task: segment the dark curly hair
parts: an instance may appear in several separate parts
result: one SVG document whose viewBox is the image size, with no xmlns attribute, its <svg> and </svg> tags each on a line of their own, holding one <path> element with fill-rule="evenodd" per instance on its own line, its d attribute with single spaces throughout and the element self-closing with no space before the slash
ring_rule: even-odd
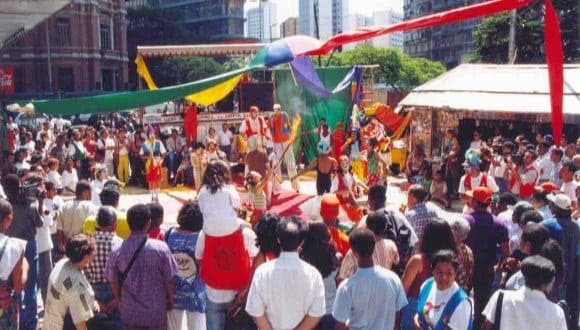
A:
<svg viewBox="0 0 580 330">
<path fill-rule="evenodd" d="M 93 241 L 89 239 L 89 237 L 83 234 L 77 234 L 70 239 L 67 243 L 65 249 L 65 256 L 69 258 L 72 263 L 77 263 L 81 261 L 88 255 L 92 254 L 95 250 L 95 245 Z"/>
<path fill-rule="evenodd" d="M 177 218 L 177 222 L 180 228 L 194 232 L 198 232 L 202 229 L 203 225 L 203 216 L 200 209 L 199 205 L 197 201 L 189 201 L 183 205 L 178 214 Z"/>
<path fill-rule="evenodd" d="M 425 227 L 420 249 L 429 259 L 439 250 L 450 250 L 457 253 L 454 237 L 451 228 L 447 222 L 438 218 L 437 220 L 429 222 Z"/>
<path fill-rule="evenodd" d="M 225 162 L 218 160 L 210 162 L 206 169 L 202 182 L 210 191 L 213 195 L 215 193 L 225 185 L 229 184 L 231 177 L 229 166 Z"/>
<path fill-rule="evenodd" d="M 321 274 L 323 278 L 325 278 L 338 268 L 338 261 L 336 255 L 336 249 L 332 243 L 328 227 L 322 222 L 314 222 L 309 224 L 309 228 L 300 253 L 301 258 L 315 267 Z"/>
<path fill-rule="evenodd" d="M 266 213 L 261 216 L 255 228 L 256 236 L 256 245 L 263 254 L 270 252 L 277 256 L 279 255 L 281 249 L 278 241 L 277 230 L 277 226 L 280 222 L 280 218 L 277 214 L 271 213 Z"/>
</svg>

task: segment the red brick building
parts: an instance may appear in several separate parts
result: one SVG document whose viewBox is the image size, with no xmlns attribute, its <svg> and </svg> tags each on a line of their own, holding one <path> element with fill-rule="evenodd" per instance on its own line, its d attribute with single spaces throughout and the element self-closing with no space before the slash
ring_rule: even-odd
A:
<svg viewBox="0 0 580 330">
<path fill-rule="evenodd" d="M 101 91 L 118 91 L 127 90 L 128 72 L 127 42 L 126 38 L 127 22 L 125 0 L 75 0 L 27 33 L 10 44 L 0 48 L 0 66 L 14 66 L 15 93 L 93 93 Z"/>
</svg>

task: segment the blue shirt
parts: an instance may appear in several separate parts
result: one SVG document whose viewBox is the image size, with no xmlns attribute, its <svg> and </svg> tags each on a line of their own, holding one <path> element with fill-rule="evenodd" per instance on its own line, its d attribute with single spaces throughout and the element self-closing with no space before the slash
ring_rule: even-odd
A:
<svg viewBox="0 0 580 330">
<path fill-rule="evenodd" d="M 177 265 L 177 272 L 174 277 L 175 289 L 175 304 L 173 308 L 193 312 L 205 313 L 206 305 L 206 296 L 205 285 L 199 276 L 199 267 L 195 260 L 195 248 L 199 234 L 197 233 L 182 233 L 174 228 L 166 233 L 165 239 L 173 255 Z"/>
<path fill-rule="evenodd" d="M 548 219 L 553 218 L 553 216 L 550 209 L 548 205 L 546 205 L 536 210 L 540 213 L 541 213 L 544 220 Z"/>
<path fill-rule="evenodd" d="M 562 244 L 563 237 L 563 233 L 561 225 L 558 222 L 555 218 L 548 218 L 539 223 L 548 229 L 550 233 L 550 238 L 554 239 L 554 240 L 558 241 L 559 244 Z"/>
<path fill-rule="evenodd" d="M 338 322 L 345 323 L 349 320 L 349 329 L 367 329 L 371 330 L 380 329 L 394 329 L 396 314 L 399 311 L 408 303 L 401 281 L 395 273 L 391 271 L 378 266 L 366 268 L 359 268 L 353 276 L 342 282 L 337 292 L 332 314 Z"/>
</svg>

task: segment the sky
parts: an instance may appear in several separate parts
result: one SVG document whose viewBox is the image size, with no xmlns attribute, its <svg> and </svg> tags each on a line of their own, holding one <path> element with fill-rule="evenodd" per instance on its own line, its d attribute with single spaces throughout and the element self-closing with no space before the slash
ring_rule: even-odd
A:
<svg viewBox="0 0 580 330">
<path fill-rule="evenodd" d="M 397 9 L 402 11 L 402 0 L 348 0 L 349 13 L 357 13 L 370 16 L 373 11 L 382 10 L 386 10 L 392 8 Z M 289 17 L 298 16 L 298 6 L 299 0 L 269 0 L 277 4 L 278 23 L 282 22 Z M 245 6 L 247 9 L 252 8 L 257 6 L 257 1 L 248 1 Z"/>
</svg>

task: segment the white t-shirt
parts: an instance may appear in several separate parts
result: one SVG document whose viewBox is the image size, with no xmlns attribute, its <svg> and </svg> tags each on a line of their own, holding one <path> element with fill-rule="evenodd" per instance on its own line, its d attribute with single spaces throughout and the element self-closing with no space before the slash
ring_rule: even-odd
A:
<svg viewBox="0 0 580 330">
<path fill-rule="evenodd" d="M 502 313 L 500 325 L 499 329 L 531 329 L 554 330 L 565 330 L 567 327 L 563 310 L 560 307 L 548 300 L 543 292 L 524 287 L 514 291 L 504 291 L 504 296 L 502 306 Z M 499 291 L 496 291 L 490 299 L 482 314 L 484 315 L 487 320 L 493 323 L 495 317 L 495 313 Z"/>
<path fill-rule="evenodd" d="M 554 166 L 554 163 L 550 160 L 550 156 L 548 153 L 540 157 L 535 161 L 534 166 L 539 171 L 540 175 L 540 180 L 545 180 L 549 181 L 551 178 L 552 171 Z"/>
<path fill-rule="evenodd" d="M 577 199 L 576 193 L 577 183 L 573 180 L 567 183 L 562 183 L 561 189 L 560 190 L 565 194 L 569 196 L 573 204 Z"/>
<path fill-rule="evenodd" d="M 198 198 L 201 211 L 204 219 L 203 224 L 203 231 L 209 235 L 219 237 L 228 235 L 234 232 L 239 228 L 238 217 L 236 210 L 241 207 L 241 200 L 239 194 L 233 185 L 227 185 L 212 194 L 210 190 L 205 185 L 201 189 Z"/>
<path fill-rule="evenodd" d="M 223 290 L 212 288 L 206 284 L 206 290 L 207 298 L 215 303 L 227 303 L 233 301 L 238 292 L 233 290 Z M 255 233 L 250 229 L 244 226 L 242 232 L 244 241 L 244 245 L 251 259 L 253 259 L 259 252 L 259 250 L 255 243 L 256 239 Z M 201 230 L 195 248 L 195 258 L 199 260 L 203 258 L 205 239 L 205 234 L 203 230 Z M 244 222 L 238 218 L 237 222 L 238 226 Z"/>
<path fill-rule="evenodd" d="M 474 149 L 478 150 L 482 148 L 482 147 L 486 145 L 484 141 L 483 143 L 483 140 L 478 140 L 480 141 L 472 141 L 470 144 L 470 149 Z"/>
<path fill-rule="evenodd" d="M 97 142 L 97 146 L 99 149 L 108 148 L 114 148 L 115 146 L 115 142 L 114 140 L 110 138 L 106 138 L 103 143 L 103 138 L 99 138 Z M 109 149 L 111 150 L 105 150 L 105 160 L 112 161 L 114 157 L 114 149 Z"/>
<path fill-rule="evenodd" d="M 496 155 L 494 159 L 500 163 L 496 166 L 492 165 L 490 166 L 489 175 L 494 177 L 497 178 L 503 178 L 504 173 L 506 169 L 506 164 L 502 155 Z"/>
<path fill-rule="evenodd" d="M 463 194 L 467 191 L 465 186 L 465 182 L 466 176 L 469 176 L 471 183 L 471 188 L 473 189 L 477 187 L 481 186 L 481 181 L 484 173 L 480 173 L 477 177 L 472 177 L 468 174 L 463 175 L 460 180 L 458 191 L 459 193 Z M 487 174 L 487 187 L 494 193 L 498 193 L 499 189 L 493 177 Z M 473 212 L 473 209 L 466 205 L 465 205 L 463 209 L 463 213 L 466 214 Z"/>
<path fill-rule="evenodd" d="M 99 180 L 93 180 L 91 183 L 91 200 L 96 207 L 100 207 L 101 205 L 100 196 L 101 190 L 102 192 L 105 183 Z"/>
<path fill-rule="evenodd" d="M 52 170 L 48 172 L 47 177 L 47 181 L 53 183 L 57 189 L 59 189 L 63 188 L 62 177 L 58 172 L 59 171 Z"/>
<path fill-rule="evenodd" d="M 1 266 L 0 269 L 0 280 L 6 281 L 10 276 L 13 270 L 17 263 L 24 254 L 26 247 L 27 241 L 15 238 L 10 238 L 4 234 L 0 232 L 0 248 L 4 243 L 7 238 L 8 240 L 7 245 L 0 261 Z"/>
<path fill-rule="evenodd" d="M 65 169 L 62 173 L 62 188 L 68 188 L 73 192 L 75 192 L 77 183 L 78 183 L 78 179 L 77 172 L 75 168 L 74 167 L 70 173 Z"/>
<path fill-rule="evenodd" d="M 37 249 L 39 253 L 45 252 L 51 250 L 53 247 L 51 236 L 51 229 L 54 225 L 55 221 L 55 217 L 57 214 L 56 210 L 53 209 L 54 204 L 52 200 L 47 198 L 43 200 L 43 212 L 41 216 L 43 223 L 42 227 L 37 227 L 36 232 Z"/>
<path fill-rule="evenodd" d="M 321 276 L 317 269 L 299 258 L 298 253 L 294 252 L 282 252 L 278 258 L 260 265 L 255 272 L 251 284 L 246 305 L 246 311 L 252 316 L 257 317 L 265 315 L 273 329 L 293 329 L 297 327 L 306 315 L 314 317 L 320 317 L 326 314 L 324 284 Z"/>
<path fill-rule="evenodd" d="M 233 138 L 233 134 L 232 133 L 229 129 L 224 132 L 222 128 L 217 134 L 219 147 L 220 146 L 227 146 L 231 145 L 231 139 Z"/>
<path fill-rule="evenodd" d="M 429 304 L 434 307 L 430 309 L 426 315 L 424 315 L 427 322 L 433 326 L 437 324 L 446 305 L 454 294 L 459 290 L 458 284 L 454 282 L 451 287 L 445 290 L 439 290 L 434 282 L 428 297 L 426 305 Z M 467 329 L 471 316 L 471 305 L 470 301 L 466 299 L 459 304 L 451 316 L 447 325 L 449 329 Z"/>
</svg>

